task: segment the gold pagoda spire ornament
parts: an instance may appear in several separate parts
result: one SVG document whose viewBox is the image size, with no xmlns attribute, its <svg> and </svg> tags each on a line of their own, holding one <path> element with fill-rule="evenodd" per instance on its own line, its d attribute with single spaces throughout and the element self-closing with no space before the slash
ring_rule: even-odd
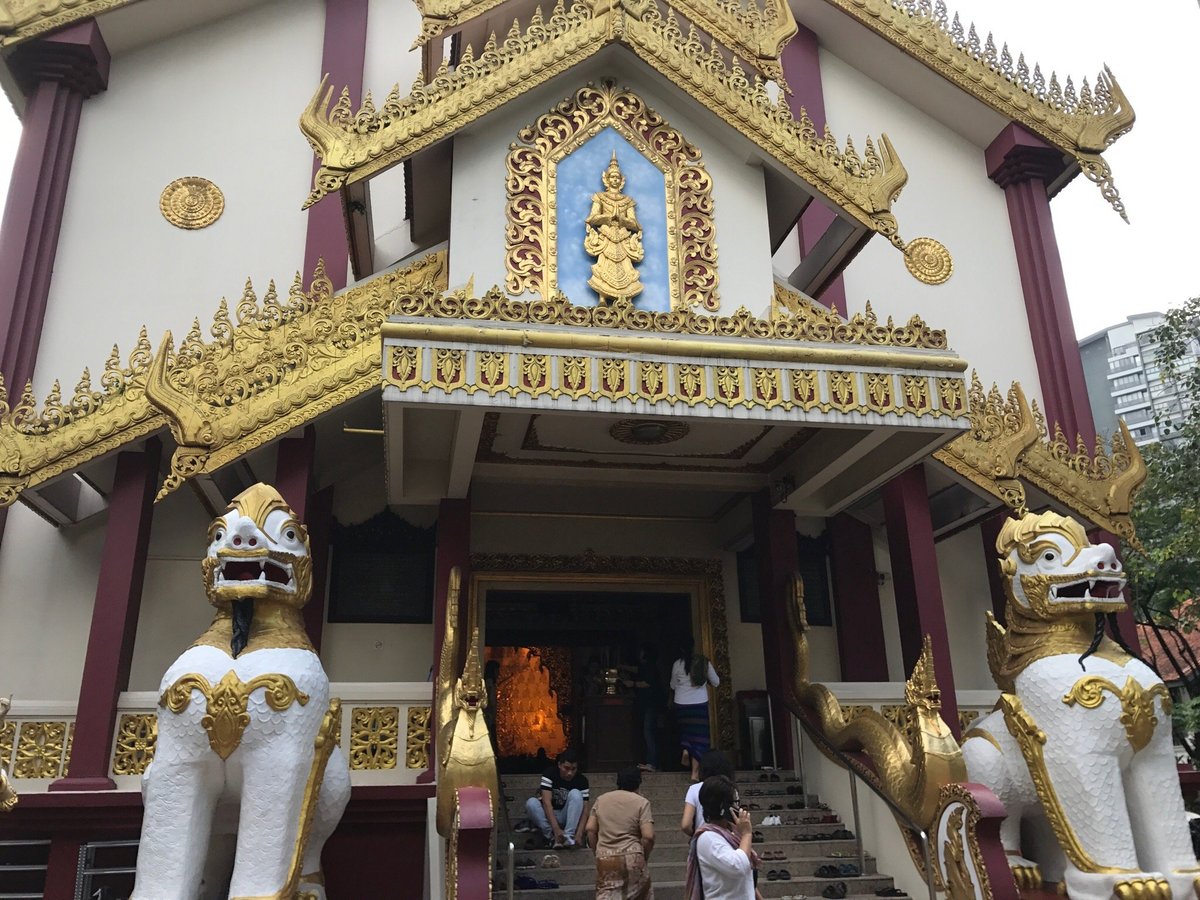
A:
<svg viewBox="0 0 1200 900">
<path fill-rule="evenodd" d="M 634 264 L 643 261 L 644 253 L 641 236 L 642 229 L 636 218 L 634 200 L 623 193 L 625 179 L 620 169 L 615 150 L 611 161 L 601 178 L 604 190 L 593 195 L 591 210 L 585 221 L 586 229 L 584 247 L 587 253 L 597 258 L 588 285 L 596 291 L 602 304 L 622 299 L 631 299 L 644 291 Z"/>
</svg>

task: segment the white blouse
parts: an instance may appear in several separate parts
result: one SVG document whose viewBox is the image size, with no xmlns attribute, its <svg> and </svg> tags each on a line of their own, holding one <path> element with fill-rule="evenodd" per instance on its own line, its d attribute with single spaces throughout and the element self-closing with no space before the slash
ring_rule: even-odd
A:
<svg viewBox="0 0 1200 900">
<path fill-rule="evenodd" d="M 718 835 L 707 832 L 697 837 L 697 858 L 703 885 L 705 900 L 754 900 L 754 889 L 751 860 L 747 854 L 730 846 L 726 839 Z"/>
<path fill-rule="evenodd" d="M 686 665 L 682 659 L 677 659 L 673 664 L 670 682 L 670 686 L 674 692 L 674 702 L 679 705 L 692 705 L 706 703 L 708 699 L 707 684 L 696 686 L 692 684 Z M 710 660 L 708 664 L 707 682 L 715 686 L 720 685 L 720 680 Z"/>
</svg>

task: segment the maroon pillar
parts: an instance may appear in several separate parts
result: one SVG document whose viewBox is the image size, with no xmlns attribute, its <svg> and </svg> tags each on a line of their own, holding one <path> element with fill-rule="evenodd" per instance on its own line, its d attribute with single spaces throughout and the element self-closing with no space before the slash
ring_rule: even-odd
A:
<svg viewBox="0 0 1200 900">
<path fill-rule="evenodd" d="M 781 59 L 785 79 L 792 92 L 790 102 L 796 114 L 802 105 L 819 133 L 825 128 L 826 120 L 819 56 L 819 44 L 816 34 L 800 24 L 797 33 L 784 48 Z M 798 232 L 802 256 L 810 251 L 837 216 L 820 201 L 814 200 L 800 219 Z M 817 299 L 844 316 L 847 310 L 847 302 L 843 276 L 839 274 L 821 293 Z"/>
<path fill-rule="evenodd" d="M 0 351 L 0 366 L 11 392 L 18 394 L 33 372 L 44 319 L 83 101 L 106 88 L 110 58 L 97 24 L 90 19 L 21 46 L 9 61 L 28 98 L 0 231 L 0 331 L 3 335 Z"/>
<path fill-rule="evenodd" d="M 996 547 L 996 542 L 1004 523 L 1012 515 L 1006 510 L 997 513 L 986 519 L 980 525 L 982 545 L 993 614 L 1000 624 L 1006 624 L 1006 614 L 1007 596 L 1005 592 L 1003 579 L 999 565 L 999 557 Z"/>
<path fill-rule="evenodd" d="M 761 627 L 767 689 L 772 697 L 776 766 L 789 766 L 793 756 L 791 717 L 782 701 L 791 675 L 792 641 L 786 608 L 792 576 L 799 569 L 799 555 L 794 513 L 789 510 L 773 509 L 769 491 L 764 489 L 752 497 L 754 548 L 757 567 L 762 620 Z"/>
<path fill-rule="evenodd" d="M 109 761 L 120 693 L 127 688 L 138 620 L 161 450 L 159 439 L 150 439 L 141 451 L 126 451 L 119 454 L 113 488 L 109 498 L 108 519 L 79 698 L 69 772 L 50 786 L 50 790 L 104 790 L 116 787 L 109 777 Z"/>
<path fill-rule="evenodd" d="M 924 635 L 930 635 L 937 678 L 941 692 L 942 716 L 955 735 L 960 734 L 953 671 L 924 468 L 919 464 L 892 479 L 882 490 L 894 588 L 905 673 L 910 674 L 922 651 Z"/>
<path fill-rule="evenodd" d="M 436 545 L 432 663 L 436 689 L 436 680 L 446 625 L 449 576 L 452 569 L 457 566 L 462 577 L 458 621 L 459 633 L 462 637 L 461 646 L 465 648 L 469 636 L 463 630 L 469 619 L 470 545 L 470 499 L 446 499 L 441 500 L 436 528 Z M 437 735 L 437 722 L 434 716 L 430 722 L 431 745 L 436 747 Z M 432 780 L 434 771 L 431 763 L 431 768 L 417 778 L 419 783 Z M 455 664 L 456 670 L 461 669 L 465 652 Z"/>
<path fill-rule="evenodd" d="M 889 681 L 889 676 L 871 527 L 848 514 L 842 513 L 829 520 L 832 584 L 841 675 L 844 681 Z"/>
<path fill-rule="evenodd" d="M 307 634 L 319 654 L 325 614 L 328 546 L 332 513 L 332 487 L 318 495 L 313 489 L 316 451 L 315 429 L 309 424 L 299 437 L 280 440 L 277 452 L 276 487 L 308 531 L 313 566 L 312 595 L 303 612 Z"/>
<path fill-rule="evenodd" d="M 1017 124 L 1009 124 L 984 152 L 988 176 L 1005 191 L 1018 266 L 1046 415 L 1050 423 L 1058 422 L 1070 440 L 1078 433 L 1089 439 L 1096 434 L 1068 300 L 1068 296 L 1050 209 L 1047 185 L 1064 171 L 1063 155 Z"/>
<path fill-rule="evenodd" d="M 68 900 L 74 898 L 77 884 L 79 861 L 79 853 L 82 841 L 76 837 L 56 836 L 51 841 L 47 865 L 46 880 L 43 895 L 48 900 Z"/>
<path fill-rule="evenodd" d="M 326 14 L 321 74 L 329 76 L 330 83 L 337 92 L 344 86 L 349 89 L 352 105 L 356 107 L 361 99 L 367 28 L 368 0 L 326 0 Z M 308 210 L 305 256 L 305 278 L 311 276 L 319 259 L 324 259 L 327 273 L 335 292 L 346 287 L 349 256 L 349 243 L 341 205 L 336 202 L 317 203 Z M 320 165 L 319 159 L 314 159 L 313 172 L 314 176 Z"/>
</svg>

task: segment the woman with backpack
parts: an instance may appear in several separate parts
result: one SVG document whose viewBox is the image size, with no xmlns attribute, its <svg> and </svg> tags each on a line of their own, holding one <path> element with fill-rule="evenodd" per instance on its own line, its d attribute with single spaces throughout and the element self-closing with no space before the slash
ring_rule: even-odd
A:
<svg viewBox="0 0 1200 900">
<path fill-rule="evenodd" d="M 682 751 L 681 765 L 690 765 L 692 782 L 698 782 L 700 759 L 710 749 L 709 711 L 708 706 L 708 685 L 718 686 L 721 680 L 705 655 L 694 652 L 694 644 L 689 637 L 673 664 L 670 681 L 677 724 L 679 728 Z"/>
</svg>

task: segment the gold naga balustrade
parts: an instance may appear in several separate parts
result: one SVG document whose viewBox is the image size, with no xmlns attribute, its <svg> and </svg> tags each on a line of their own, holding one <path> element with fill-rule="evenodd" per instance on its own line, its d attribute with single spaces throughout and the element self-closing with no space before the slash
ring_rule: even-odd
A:
<svg viewBox="0 0 1200 900">
<path fill-rule="evenodd" d="M 941 704 L 929 636 L 925 636 L 922 652 L 905 687 L 905 701 L 892 719 L 868 706 L 843 707 L 828 687 L 809 681 L 809 656 L 803 582 L 799 574 L 793 576 L 787 606 L 794 651 L 792 679 L 784 701 L 816 746 L 833 763 L 862 779 L 891 809 L 915 868 L 928 885 L 930 900 L 945 890 L 953 900 L 978 900 L 995 896 L 1015 900 L 1015 889 L 1005 867 L 986 866 L 982 850 L 980 824 L 984 817 L 978 797 L 964 787 L 968 775 L 960 746 L 940 714 Z M 996 801 L 987 811 L 993 826 L 1002 809 Z"/>
<path fill-rule="evenodd" d="M 435 690 L 437 790 L 436 795 L 436 828 L 446 842 L 446 900 L 455 900 L 460 894 L 460 875 L 493 872 L 491 835 L 500 801 L 495 755 L 483 711 L 489 701 L 483 677 L 480 630 L 477 611 L 471 603 L 467 615 L 469 641 L 463 633 L 459 620 L 461 573 L 458 567 L 453 567 L 448 577 L 444 635 Z M 469 799 L 463 789 L 486 790 L 490 808 L 490 816 L 486 829 L 482 829 L 477 808 L 472 808 L 471 835 L 466 836 L 464 799 Z M 461 856 L 468 853 L 486 854 L 487 859 L 473 861 L 484 865 L 462 866 Z M 461 655 L 465 660 L 460 671 L 457 662 Z M 487 830 L 486 841 L 478 833 Z"/>
<path fill-rule="evenodd" d="M 1117 535 L 1134 547 L 1141 549 L 1131 516 L 1133 499 L 1149 473 L 1125 422 L 1119 420 L 1119 431 L 1113 434 L 1108 449 L 1098 434 L 1090 451 L 1082 436 L 1076 434 L 1074 447 L 1056 423 L 1052 433 L 1036 403 L 1029 404 L 1020 383 L 1014 381 L 1005 398 L 994 384 L 987 395 L 974 372 L 968 393 L 970 428 L 934 454 L 935 459 L 998 498 L 1020 515 L 1026 508 L 1025 482 L 1032 485 L 1082 517 Z"/>
</svg>

